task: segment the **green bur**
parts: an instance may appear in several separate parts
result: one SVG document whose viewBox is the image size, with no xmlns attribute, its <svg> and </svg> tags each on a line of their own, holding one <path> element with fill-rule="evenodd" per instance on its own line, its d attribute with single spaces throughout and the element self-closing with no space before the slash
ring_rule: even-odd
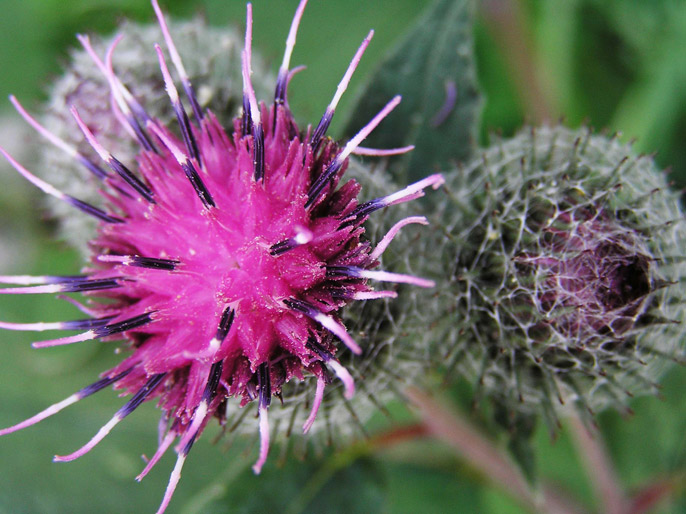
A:
<svg viewBox="0 0 686 514">
<path fill-rule="evenodd" d="M 686 275 L 683 249 L 686 231 L 678 194 L 670 190 L 664 173 L 658 170 L 650 157 L 632 155 L 630 147 L 607 137 L 560 127 L 523 130 L 511 140 L 497 141 L 472 162 L 445 175 L 446 185 L 431 220 L 433 237 L 420 240 L 422 258 L 410 262 L 417 273 L 436 279 L 437 288 L 430 300 L 433 304 L 417 311 L 419 318 L 409 338 L 432 345 L 432 354 L 449 379 L 463 377 L 476 386 L 475 402 L 485 397 L 494 401 L 497 417 L 515 422 L 541 413 L 552 428 L 558 424 L 558 414 L 573 405 L 584 416 L 610 406 L 628 412 L 627 401 L 635 395 L 658 392 L 657 380 L 669 361 L 683 358 L 684 286 L 680 279 Z"/>
</svg>

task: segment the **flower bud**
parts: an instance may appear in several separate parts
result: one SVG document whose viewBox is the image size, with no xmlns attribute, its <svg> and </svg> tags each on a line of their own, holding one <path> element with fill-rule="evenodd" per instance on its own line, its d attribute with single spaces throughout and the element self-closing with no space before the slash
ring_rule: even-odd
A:
<svg viewBox="0 0 686 514">
<path fill-rule="evenodd" d="M 684 286 L 686 228 L 678 194 L 670 190 L 664 173 L 657 169 L 651 157 L 633 155 L 629 146 L 585 129 L 574 131 L 561 127 L 543 127 L 522 131 L 510 140 L 497 141 L 469 164 L 447 174 L 445 192 L 431 224 L 438 227 L 416 264 L 420 274 L 435 276 L 438 287 L 433 309 L 424 308 L 424 329 L 411 335 L 430 339 L 436 357 L 451 377 L 463 376 L 477 385 L 477 398 L 488 397 L 511 412 L 542 413 L 553 426 L 562 405 L 573 405 L 588 413 L 610 406 L 624 410 L 633 395 L 658 392 L 657 382 L 667 362 L 683 357 Z"/>
</svg>

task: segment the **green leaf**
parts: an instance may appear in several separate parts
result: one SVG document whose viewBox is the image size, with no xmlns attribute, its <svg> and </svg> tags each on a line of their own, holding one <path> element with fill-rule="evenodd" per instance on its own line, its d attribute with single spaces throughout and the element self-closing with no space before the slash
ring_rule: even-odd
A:
<svg viewBox="0 0 686 514">
<path fill-rule="evenodd" d="M 424 514 L 440 514 L 448 512 L 484 512 L 480 500 L 480 489 L 460 475 L 458 469 L 430 468 L 410 462 L 397 462 L 387 461 L 387 470 L 389 489 L 387 508 L 387 512 L 391 514 L 410 514 L 420 512 Z"/>
<path fill-rule="evenodd" d="M 282 466 L 268 465 L 257 478 L 249 468 L 233 475 L 229 487 L 223 487 L 221 482 L 215 484 L 223 494 L 206 503 L 194 501 L 202 510 L 189 508 L 186 512 L 249 514 L 267 512 L 281 512 L 293 514 L 361 514 L 369 512 L 382 512 L 387 499 L 384 471 L 373 460 L 356 454 L 338 454 L 329 452 L 324 460 L 311 456 L 304 461 L 294 458 L 286 459 Z"/>
<path fill-rule="evenodd" d="M 473 5 L 472 0 L 438 0 L 384 60 L 364 89 L 346 126 L 346 132 L 352 134 L 363 126 L 396 94 L 403 95 L 403 101 L 388 118 L 365 141 L 365 147 L 392 148 L 412 144 L 416 147 L 414 151 L 396 160 L 391 168 L 398 179 L 413 181 L 423 177 L 435 170 L 444 168 L 454 162 L 469 159 L 476 148 L 478 121 L 482 101 L 477 85 L 472 41 Z"/>
<path fill-rule="evenodd" d="M 620 479 L 631 488 L 636 489 L 666 477 L 683 477 L 686 472 L 686 419 L 684 415 L 683 392 L 686 385 L 686 368 L 674 366 L 662 381 L 661 400 L 649 396 L 640 398 L 632 402 L 631 406 L 635 414 L 628 419 L 613 411 L 608 411 L 601 414 L 598 421 L 605 437 L 605 441 Z M 682 486 L 679 491 L 682 501 L 686 501 L 686 495 Z M 668 512 L 684 512 L 677 509 Z"/>
</svg>

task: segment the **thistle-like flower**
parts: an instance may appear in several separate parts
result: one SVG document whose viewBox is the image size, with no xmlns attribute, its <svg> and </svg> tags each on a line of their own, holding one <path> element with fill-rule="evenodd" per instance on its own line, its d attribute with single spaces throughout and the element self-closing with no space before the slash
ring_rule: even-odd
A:
<svg viewBox="0 0 686 514">
<path fill-rule="evenodd" d="M 477 398 L 489 398 L 507 413 L 542 414 L 553 427 L 564 405 L 574 405 L 587 414 L 610 406 L 624 411 L 630 396 L 658 390 L 657 381 L 666 361 L 683 357 L 683 324 L 686 319 L 683 282 L 686 271 L 683 259 L 686 230 L 679 198 L 648 156 L 634 157 L 630 148 L 615 139 L 560 127 L 525 130 L 510 140 L 498 141 L 467 166 L 446 174 L 446 192 L 432 221 L 440 226 L 435 237 L 423 240 L 441 259 L 422 262 L 422 273 L 446 277 L 437 287 L 434 307 L 417 316 L 434 329 L 430 336 L 442 366 L 455 376 L 466 377 L 477 386 Z"/>
<path fill-rule="evenodd" d="M 105 76 L 93 63 L 91 56 L 82 47 L 71 51 L 69 67 L 51 86 L 44 114 L 37 119 L 50 132 L 88 157 L 97 159 L 97 155 L 88 145 L 70 111 L 73 106 L 102 145 L 124 162 L 133 161 L 139 149 L 138 141 L 127 136 L 126 129 L 112 112 L 110 105 L 110 90 Z M 220 28 L 209 26 L 201 17 L 187 21 L 167 21 L 190 81 L 198 86 L 197 97 L 200 108 L 212 110 L 223 127 L 229 125 L 240 112 L 242 101 L 242 74 L 240 65 L 244 39 L 238 30 L 230 27 Z M 124 83 L 133 85 L 137 101 L 145 106 L 146 112 L 166 127 L 174 122 L 175 116 L 167 95 L 160 95 L 162 80 L 159 71 L 158 56 L 150 49 L 164 37 L 158 24 L 139 24 L 124 22 L 113 37 L 89 37 L 92 49 L 99 55 L 105 55 L 114 44 L 117 50 L 108 55 L 119 79 Z M 38 153 L 36 168 L 38 175 L 65 193 L 97 206 L 103 205 L 103 197 L 98 193 L 97 179 L 68 153 L 52 145 L 43 145 Z M 98 219 L 82 216 L 66 203 L 48 196 L 47 200 L 50 212 L 58 222 L 61 230 L 59 235 L 88 255 L 88 243 L 93 237 Z M 276 77 L 265 65 L 259 54 L 252 54 L 253 84 L 257 98 L 265 98 L 274 91 Z"/>
<path fill-rule="evenodd" d="M 81 131 L 102 162 L 98 164 L 44 128 L 13 99 L 18 111 L 39 133 L 75 159 L 101 181 L 103 209 L 66 194 L 30 172 L 4 151 L 0 151 L 19 173 L 36 186 L 98 221 L 98 235 L 90 244 L 94 256 L 81 276 L 3 276 L 1 294 L 83 293 L 89 301 L 79 305 L 90 318 L 56 323 L 0 323 L 0 327 L 11 330 L 77 330 L 79 334 L 33 343 L 39 348 L 99 340 L 127 339 L 130 355 L 96 382 L 24 422 L 0 431 L 1 436 L 29 426 L 110 385 L 133 396 L 83 448 L 54 460 L 67 462 L 87 453 L 143 402 L 156 398 L 163 412 L 159 447 L 137 479 L 143 478 L 174 442 L 178 458 L 158 512 L 163 512 L 169 503 L 192 445 L 212 417 L 224 418 L 228 402 L 258 403 L 260 448 L 254 471 L 259 473 L 267 457 L 270 441 L 268 413 L 271 401 L 291 379 L 316 382 L 315 395 L 303 431 L 312 427 L 332 373 L 343 383 L 347 398 L 354 394 L 353 378 L 337 357 L 341 345 L 357 355 L 363 351 L 340 321 L 339 310 L 351 301 L 395 297 L 395 290 L 373 290 L 369 280 L 432 287 L 431 281 L 412 276 L 375 270 L 379 257 L 402 226 L 426 221 L 416 216 L 399 221 L 374 248 L 364 238 L 363 223 L 374 211 L 422 196 L 425 188 L 440 186 L 443 177 L 435 174 L 398 192 L 363 203 L 356 201 L 361 187 L 353 179 L 339 186 L 352 152 L 389 153 L 359 148 L 361 142 L 401 100 L 396 97 L 342 148 L 325 136 L 338 102 L 372 36 L 372 31 L 362 43 L 316 129 L 299 130 L 287 105 L 286 92 L 292 73 L 289 63 L 306 0 L 300 1 L 290 30 L 272 105 L 258 104 L 251 80 L 252 7 L 248 3 L 245 47 L 242 54 L 243 112 L 226 131 L 211 112 L 202 110 L 156 0 L 152 1 L 163 36 L 192 114 L 187 115 L 160 47 L 156 46 L 162 76 L 177 119 L 180 138 L 156 118 L 151 117 L 114 72 L 111 63 L 115 42 L 102 60 L 84 36 L 79 39 L 108 82 L 119 122 L 140 146 L 135 170 L 108 151 L 74 107 L 70 110 Z"/>
</svg>

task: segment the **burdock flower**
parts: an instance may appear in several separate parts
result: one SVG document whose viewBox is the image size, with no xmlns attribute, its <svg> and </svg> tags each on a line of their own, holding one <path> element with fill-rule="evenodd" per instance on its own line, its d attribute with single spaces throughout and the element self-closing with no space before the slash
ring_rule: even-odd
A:
<svg viewBox="0 0 686 514">
<path fill-rule="evenodd" d="M 441 259 L 422 261 L 422 274 L 444 277 L 433 297 L 436 303 L 417 316 L 434 329 L 426 336 L 450 376 L 465 377 L 475 385 L 477 398 L 493 400 L 503 418 L 513 420 L 516 413 L 541 414 L 554 427 L 559 413 L 572 406 L 584 415 L 609 407 L 627 411 L 627 401 L 634 395 L 658 392 L 657 382 L 667 362 L 683 357 L 683 324 L 686 319 L 683 280 L 686 271 L 683 259 L 686 230 L 679 198 L 648 156 L 635 156 L 626 144 L 585 130 L 574 131 L 560 127 L 543 127 L 523 131 L 510 140 L 498 141 L 465 166 L 446 174 L 446 186 L 433 220 L 440 230 L 422 242 Z M 410 336 L 421 336 L 428 331 L 412 330 Z"/>
<path fill-rule="evenodd" d="M 101 181 L 102 208 L 66 194 L 36 176 L 0 149 L 17 171 L 40 189 L 98 220 L 98 235 L 89 243 L 94 255 L 81 276 L 3 276 L 2 283 L 15 285 L 1 290 L 1 294 L 81 293 L 89 300 L 81 307 L 88 319 L 51 323 L 2 323 L 0 327 L 12 330 L 77 330 L 79 334 L 33 343 L 38 348 L 100 340 L 126 339 L 129 354 L 119 365 L 103 374 L 101 379 L 22 423 L 0 431 L 0 436 L 25 428 L 110 385 L 131 395 L 127 403 L 80 450 L 54 459 L 67 462 L 87 453 L 143 402 L 156 398 L 163 412 L 159 447 L 138 477 L 144 477 L 174 441 L 177 461 L 158 512 L 166 510 L 192 445 L 213 416 L 223 421 L 228 402 L 258 404 L 261 445 L 254 471 L 259 473 L 268 455 L 270 434 L 268 415 L 272 397 L 290 380 L 315 382 L 316 389 L 304 430 L 311 428 L 333 374 L 344 383 L 346 397 L 354 395 L 353 378 L 337 357 L 342 351 L 363 352 L 341 321 L 339 310 L 351 301 L 395 297 L 396 291 L 372 289 L 369 280 L 432 287 L 432 281 L 376 269 L 379 257 L 402 226 L 426 221 L 414 216 L 398 222 L 375 247 L 365 240 L 363 223 L 374 211 L 422 196 L 424 188 L 440 186 L 443 178 L 436 174 L 392 194 L 359 204 L 360 185 L 353 180 L 340 184 L 351 154 L 401 99 L 396 97 L 343 147 L 325 136 L 337 104 L 373 34 L 369 33 L 356 54 L 316 129 L 299 130 L 287 105 L 286 92 L 292 73 L 289 63 L 306 0 L 300 2 L 290 31 L 272 105 L 258 104 L 251 80 L 252 8 L 248 5 L 245 47 L 242 54 L 243 112 L 226 131 L 211 112 L 202 110 L 156 0 L 152 1 L 166 45 L 191 110 L 188 116 L 169 71 L 163 50 L 156 46 L 162 76 L 177 119 L 180 137 L 156 118 L 151 117 L 111 69 L 112 46 L 103 60 L 83 36 L 79 40 L 108 81 L 118 119 L 140 147 L 135 163 L 123 162 L 105 148 L 75 108 L 70 109 L 81 131 L 102 162 L 96 162 L 46 130 L 13 100 L 23 117 L 56 146 L 63 149 Z M 365 154 L 389 153 L 365 149 Z"/>
<path fill-rule="evenodd" d="M 73 106 L 103 146 L 124 162 L 133 160 L 139 149 L 138 141 L 127 136 L 126 129 L 112 112 L 110 101 L 111 94 L 106 78 L 96 66 L 88 52 L 81 48 L 72 50 L 69 67 L 51 86 L 44 114 L 37 119 L 50 132 L 88 157 L 97 159 L 97 155 L 88 145 L 69 109 Z M 200 108 L 211 110 L 222 125 L 229 124 L 240 111 L 242 103 L 242 75 L 240 63 L 244 37 L 237 29 L 212 27 L 199 17 L 188 21 L 167 22 L 190 81 L 198 86 L 197 97 Z M 138 24 L 125 22 L 118 28 L 116 36 L 90 38 L 91 47 L 101 56 L 116 44 L 116 51 L 108 53 L 112 67 L 123 84 L 131 84 L 137 100 L 144 105 L 147 113 L 164 125 L 169 125 L 176 118 L 167 96 L 159 94 L 163 86 L 156 53 L 150 49 L 164 37 L 158 24 Z M 103 202 L 95 178 L 69 154 L 52 145 L 42 145 L 36 164 L 37 174 L 65 193 L 100 207 Z M 88 243 L 94 234 L 97 220 L 77 214 L 68 204 L 47 196 L 49 208 L 60 226 L 60 236 L 79 248 L 85 256 L 89 252 Z M 274 89 L 276 77 L 254 53 L 252 63 L 254 76 L 253 85 L 257 98 L 266 98 Z"/>
</svg>

